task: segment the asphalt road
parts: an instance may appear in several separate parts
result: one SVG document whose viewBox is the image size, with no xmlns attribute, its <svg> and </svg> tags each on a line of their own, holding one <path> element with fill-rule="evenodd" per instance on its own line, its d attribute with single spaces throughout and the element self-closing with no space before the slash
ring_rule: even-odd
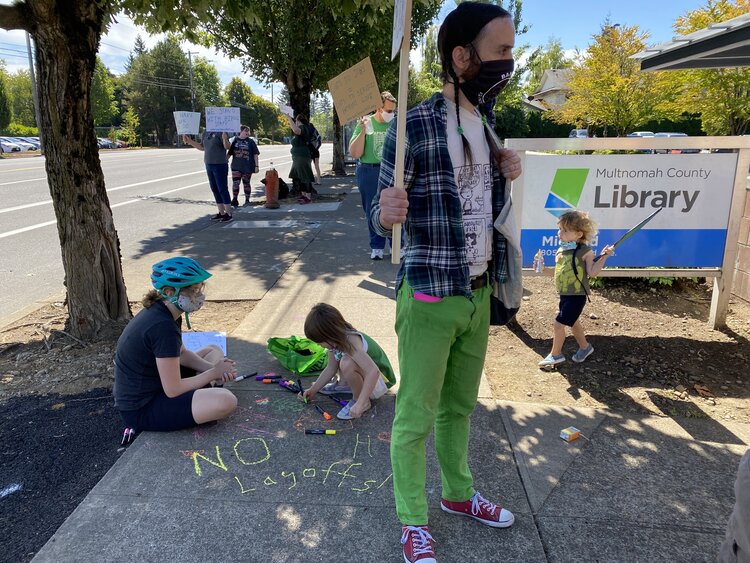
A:
<svg viewBox="0 0 750 563">
<path fill-rule="evenodd" d="M 158 240 L 161 245 L 183 236 L 196 228 L 195 220 L 216 213 L 202 160 L 202 153 L 192 148 L 119 151 L 100 151 L 100 157 L 110 203 L 121 244 L 122 258 L 125 263 L 142 250 L 143 241 Z M 34 303 L 60 293 L 63 289 L 64 276 L 56 220 L 48 188 L 43 156 L 0 160 L 0 277 L 5 291 L 0 292 L 0 321 Z M 261 179 L 272 162 L 282 178 L 286 178 L 291 164 L 290 145 L 260 147 L 260 173 L 252 176 L 253 195 L 263 194 Z M 326 143 L 321 149 L 321 169 L 329 169 L 333 147 Z"/>
</svg>

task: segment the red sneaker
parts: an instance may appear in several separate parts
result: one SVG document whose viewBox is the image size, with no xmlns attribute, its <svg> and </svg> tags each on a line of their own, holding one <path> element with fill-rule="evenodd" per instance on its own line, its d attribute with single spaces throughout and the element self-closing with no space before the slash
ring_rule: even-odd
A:
<svg viewBox="0 0 750 563">
<path fill-rule="evenodd" d="M 402 533 L 401 542 L 403 545 L 403 558 L 406 563 L 436 563 L 435 554 L 434 550 L 432 546 L 433 539 L 428 530 L 428 526 L 402 526 Z"/>
<path fill-rule="evenodd" d="M 468 516 L 488 526 L 501 528 L 510 527 L 514 522 L 514 517 L 511 512 L 496 505 L 483 498 L 477 491 L 472 498 L 466 501 L 458 502 L 452 502 L 441 499 L 441 509 L 446 512 L 453 514 Z"/>
</svg>

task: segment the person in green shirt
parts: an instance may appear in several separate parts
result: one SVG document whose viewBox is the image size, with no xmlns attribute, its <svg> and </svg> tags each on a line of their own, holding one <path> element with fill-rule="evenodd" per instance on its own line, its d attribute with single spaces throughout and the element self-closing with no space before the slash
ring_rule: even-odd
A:
<svg viewBox="0 0 750 563">
<path fill-rule="evenodd" d="M 356 173 L 358 186 L 366 219 L 369 218 L 373 200 L 377 191 L 381 157 L 386 133 L 395 114 L 397 99 L 389 91 L 382 91 L 381 96 L 382 104 L 374 114 L 362 117 L 356 124 L 349 147 L 349 151 L 354 158 L 358 159 Z M 375 232 L 367 219 L 372 260 L 383 260 L 386 239 Z M 404 255 L 404 241 L 402 233 L 401 257 Z"/>
</svg>

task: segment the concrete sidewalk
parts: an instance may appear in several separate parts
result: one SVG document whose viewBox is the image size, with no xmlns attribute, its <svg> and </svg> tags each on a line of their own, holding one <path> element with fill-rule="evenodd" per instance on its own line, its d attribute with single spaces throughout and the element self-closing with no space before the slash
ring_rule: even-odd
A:
<svg viewBox="0 0 750 563">
<path fill-rule="evenodd" d="M 325 422 L 317 412 L 280 387 L 247 380 L 229 385 L 239 398 L 240 408 L 229 419 L 188 432 L 141 434 L 37 555 L 34 561 L 301 561 L 401 561 L 400 528 L 395 514 L 389 454 L 390 427 L 396 398 L 389 392 L 362 420 Z M 679 421 L 656 417 L 633 417 L 602 410 L 564 408 L 501 401 L 484 382 L 473 420 L 470 462 L 478 491 L 515 513 L 515 526 L 501 531 L 439 511 L 440 476 L 431 441 L 428 445 L 428 494 L 431 528 L 440 562 L 503 561 L 714 561 L 733 502 L 733 482 L 740 456 L 750 443 L 750 426 L 722 426 L 714 420 Z M 314 302 L 327 301 L 338 307 L 349 322 L 377 339 L 396 366 L 394 278 L 397 268 L 386 261 L 370 262 L 361 206 L 351 178 L 325 178 L 321 193 L 349 193 L 339 205 L 295 206 L 277 211 L 239 209 L 232 225 L 209 225 L 167 250 L 144 243 L 144 254 L 128 264 L 125 274 L 129 288 L 140 285 L 153 261 L 175 252 L 193 256 L 213 273 L 211 298 L 261 300 L 228 339 L 228 353 L 245 369 L 285 373 L 264 348 L 269 336 L 301 335 L 305 315 Z M 558 438 L 560 429 L 572 425 L 581 429 L 586 437 L 568 445 Z M 304 428 L 334 428 L 334 436 L 304 435 Z M 315 401 L 334 415 L 338 405 L 321 395 Z"/>
</svg>

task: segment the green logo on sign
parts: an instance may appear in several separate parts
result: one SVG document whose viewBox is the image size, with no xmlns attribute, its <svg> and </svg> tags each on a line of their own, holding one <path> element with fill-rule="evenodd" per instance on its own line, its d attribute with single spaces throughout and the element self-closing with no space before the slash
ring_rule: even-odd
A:
<svg viewBox="0 0 750 563">
<path fill-rule="evenodd" d="M 556 217 L 560 217 L 565 212 L 576 207 L 578 203 L 589 172 L 588 168 L 559 168 L 556 173 L 551 186 L 549 195 L 545 204 L 545 209 Z"/>
</svg>

